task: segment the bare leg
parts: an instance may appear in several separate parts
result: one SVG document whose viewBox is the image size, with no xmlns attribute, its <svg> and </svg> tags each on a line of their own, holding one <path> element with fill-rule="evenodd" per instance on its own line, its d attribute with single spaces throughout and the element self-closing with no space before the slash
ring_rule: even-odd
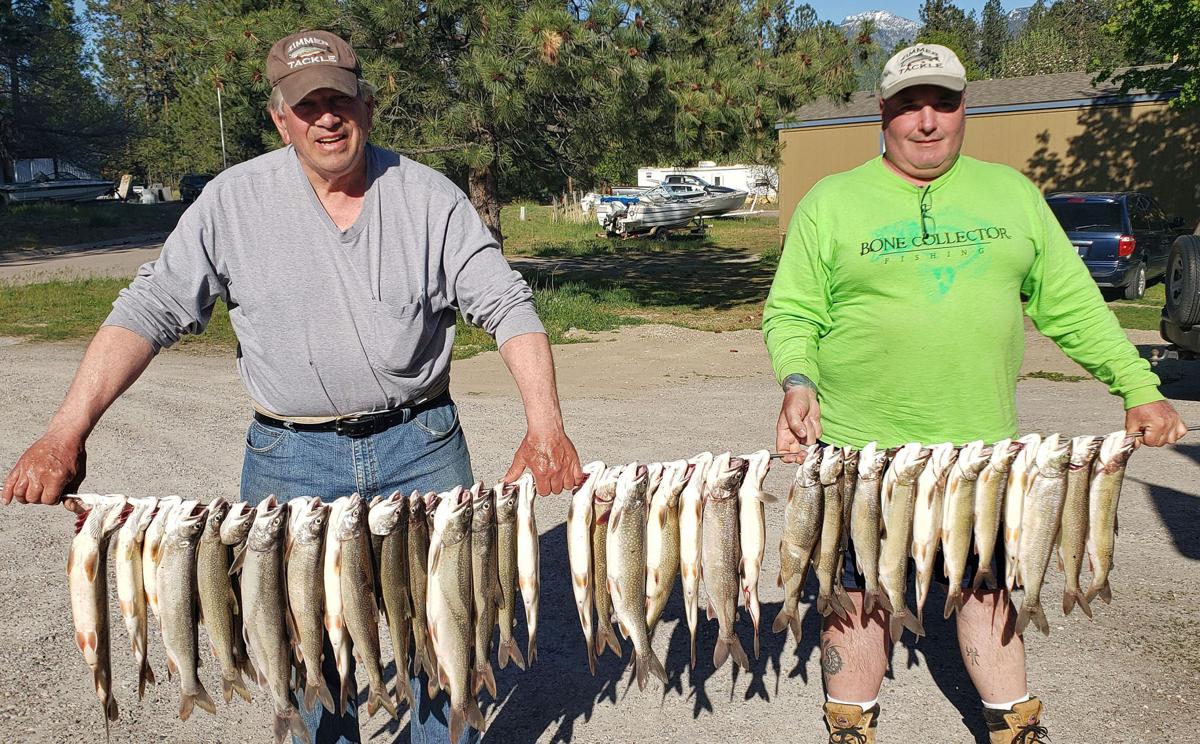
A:
<svg viewBox="0 0 1200 744">
<path fill-rule="evenodd" d="M 1024 639 L 1014 633 L 1016 615 L 1007 590 L 979 591 L 964 590 L 964 605 L 957 615 L 957 634 L 964 665 L 982 700 L 986 703 L 1003 703 L 1017 699 L 1027 694 Z"/>
<path fill-rule="evenodd" d="M 846 589 L 855 607 L 849 621 L 843 621 L 834 614 L 824 619 L 821 640 L 821 666 L 827 695 L 835 699 L 850 702 L 867 702 L 877 698 L 888 665 L 886 621 L 880 609 L 864 618 L 862 610 L 863 591 Z"/>
</svg>

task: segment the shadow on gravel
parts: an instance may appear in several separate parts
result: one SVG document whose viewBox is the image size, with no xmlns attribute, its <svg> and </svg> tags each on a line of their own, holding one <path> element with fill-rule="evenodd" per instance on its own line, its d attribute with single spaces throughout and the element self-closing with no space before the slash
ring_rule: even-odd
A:
<svg viewBox="0 0 1200 744">
<path fill-rule="evenodd" d="M 611 255 L 532 259 L 517 257 L 509 259 L 533 286 L 551 286 L 569 282 L 579 284 L 600 294 L 617 286 L 629 292 L 638 304 L 662 306 L 686 306 L 697 309 L 726 309 L 750 302 L 763 302 L 770 288 L 775 268 L 760 263 L 755 255 L 734 249 L 699 246 L 679 250 L 642 251 Z"/>
<path fill-rule="evenodd" d="M 1147 485 L 1152 500 L 1164 525 L 1170 533 L 1175 547 L 1183 557 L 1193 560 L 1200 560 L 1200 495 L 1179 491 L 1168 487 L 1138 480 Z M 1175 444 L 1174 449 L 1200 465 L 1200 444 Z"/>
<path fill-rule="evenodd" d="M 1154 369 L 1162 381 L 1160 389 L 1165 397 L 1176 400 L 1200 401 L 1200 361 L 1173 359 L 1167 359 L 1160 362 Z M 1142 357 L 1147 359 L 1153 349 L 1162 347 L 1166 342 L 1162 344 L 1137 346 Z"/>
</svg>

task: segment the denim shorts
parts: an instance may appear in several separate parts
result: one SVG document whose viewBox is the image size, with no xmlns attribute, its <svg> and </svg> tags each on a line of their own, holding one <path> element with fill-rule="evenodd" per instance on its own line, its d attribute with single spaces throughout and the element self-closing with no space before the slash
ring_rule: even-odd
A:
<svg viewBox="0 0 1200 744">
<path fill-rule="evenodd" d="M 268 426 L 253 420 L 247 430 L 241 484 L 242 499 L 254 506 L 272 494 L 282 501 L 301 496 L 318 496 L 327 502 L 356 492 L 368 500 L 376 495 L 447 490 L 457 485 L 470 486 L 473 481 L 469 452 L 454 403 L 448 399 L 444 404 L 423 410 L 384 431 L 356 439 L 333 432 L 299 431 Z M 408 679 L 419 709 L 411 714 L 411 744 L 443 744 L 448 741 L 448 699 L 444 692 L 432 701 L 424 693 L 424 677 Z M 339 717 L 324 711 L 320 704 L 310 713 L 298 704 L 314 744 L 348 744 L 360 742 L 356 701 L 353 696 L 345 714 Z M 331 647 L 326 640 L 323 673 L 333 691 L 339 684 Z M 469 728 L 459 742 L 478 742 L 478 734 Z"/>
</svg>

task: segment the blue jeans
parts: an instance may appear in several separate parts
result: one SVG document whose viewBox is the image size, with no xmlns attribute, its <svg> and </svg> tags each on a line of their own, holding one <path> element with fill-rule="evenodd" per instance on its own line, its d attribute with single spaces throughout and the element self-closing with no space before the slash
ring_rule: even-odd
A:
<svg viewBox="0 0 1200 744">
<path fill-rule="evenodd" d="M 299 431 L 270 427 L 253 420 L 247 432 L 241 484 L 242 499 L 253 505 L 273 494 L 283 502 L 294 497 L 316 495 L 327 501 L 356 492 L 368 499 L 378 494 L 442 491 L 473 482 L 469 453 L 454 403 L 448 402 L 428 409 L 380 433 L 355 439 L 332 432 Z M 425 677 L 408 679 L 419 708 L 411 713 L 411 744 L 443 744 L 448 741 L 448 699 L 444 691 L 431 701 L 425 693 Z M 332 715 L 319 704 L 311 713 L 297 702 L 314 744 L 352 744 L 360 742 L 356 699 L 353 695 L 344 716 Z M 339 684 L 331 648 L 326 640 L 323 673 L 336 700 Z M 464 744 L 478 741 L 478 733 L 469 728 L 460 741 Z M 403 684 L 399 668 L 396 682 Z"/>
</svg>

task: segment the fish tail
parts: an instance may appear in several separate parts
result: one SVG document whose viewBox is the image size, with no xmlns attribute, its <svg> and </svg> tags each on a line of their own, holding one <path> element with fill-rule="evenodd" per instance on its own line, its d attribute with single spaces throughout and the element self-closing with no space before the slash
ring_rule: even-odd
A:
<svg viewBox="0 0 1200 744">
<path fill-rule="evenodd" d="M 719 669 L 729 657 L 729 644 L 726 640 L 718 638 L 714 650 L 713 658 L 714 668 Z"/>
<path fill-rule="evenodd" d="M 865 614 L 870 615 L 875 610 L 878 595 L 876 591 L 865 591 L 863 599 L 863 607 Z"/>
<path fill-rule="evenodd" d="M 251 694 L 246 686 L 240 670 L 235 670 L 234 675 L 229 679 L 223 680 L 224 692 L 226 703 L 231 701 L 231 695 L 235 693 L 248 703 L 251 699 Z"/>
<path fill-rule="evenodd" d="M 823 617 L 827 617 L 833 611 L 829 597 L 823 594 L 819 594 L 816 600 L 816 609 Z"/>
<path fill-rule="evenodd" d="M 287 711 L 283 712 L 276 711 L 273 720 L 273 733 L 275 744 L 286 744 L 289 734 L 297 740 L 306 744 L 312 744 L 312 740 L 306 727 L 297 710 L 289 705 Z"/>
<path fill-rule="evenodd" d="M 833 593 L 833 607 L 835 611 L 843 620 L 849 620 L 850 616 L 855 612 L 855 605 L 843 588 L 840 584 L 835 586 Z"/>
<path fill-rule="evenodd" d="M 891 613 L 893 609 L 893 606 L 891 601 L 885 592 L 878 590 L 868 593 L 869 598 L 873 601 L 873 607 L 881 608 L 886 612 Z"/>
<path fill-rule="evenodd" d="M 395 704 L 383 689 L 378 689 L 372 686 L 369 692 L 367 704 L 368 715 L 373 716 L 381 707 L 389 713 L 394 718 L 398 718 L 398 712 Z"/>
<path fill-rule="evenodd" d="M 902 608 L 898 611 L 894 611 L 891 616 L 889 628 L 893 642 L 897 642 L 901 637 L 903 630 L 907 629 L 917 637 L 921 637 L 925 635 L 921 619 L 906 608 Z"/>
<path fill-rule="evenodd" d="M 598 629 L 595 642 L 596 655 L 601 657 L 606 649 L 611 649 L 618 658 L 622 657 L 623 653 L 614 631 L 611 625 Z"/>
<path fill-rule="evenodd" d="M 506 667 L 510 659 L 520 669 L 524 671 L 526 667 L 524 659 L 514 638 L 502 639 L 498 647 L 498 662 L 501 669 Z"/>
<path fill-rule="evenodd" d="M 1077 604 L 1088 618 L 1093 617 L 1089 601 L 1084 593 L 1080 588 L 1064 591 L 1063 606 L 1064 615 L 1068 615 Z"/>
<path fill-rule="evenodd" d="M 587 658 L 589 670 L 592 676 L 595 676 L 596 658 L 596 654 L 594 646 L 590 639 L 586 639 L 586 644 Z"/>
<path fill-rule="evenodd" d="M 528 639 L 526 661 L 527 665 L 531 667 L 536 659 L 537 649 L 537 642 L 536 635 L 530 635 Z"/>
<path fill-rule="evenodd" d="M 351 697 L 357 691 L 352 689 L 354 687 L 353 682 L 344 678 L 340 678 L 338 703 L 337 708 L 337 715 L 340 716 L 344 715 L 348 703 Z"/>
<path fill-rule="evenodd" d="M 398 709 L 401 702 L 406 702 L 411 709 L 415 710 L 417 705 L 408 677 L 402 674 L 397 674 L 395 681 L 395 687 L 396 691 L 395 698 L 395 702 Z"/>
<path fill-rule="evenodd" d="M 476 667 L 474 675 L 473 694 L 478 696 L 480 690 L 486 688 L 494 700 L 497 696 L 497 688 L 493 671 L 490 662 L 485 660 L 480 665 Z"/>
<path fill-rule="evenodd" d="M 690 669 L 695 669 L 696 665 L 696 641 L 694 629 L 690 638 Z"/>
<path fill-rule="evenodd" d="M 1035 601 L 1031 602 L 1027 594 L 1018 613 L 1015 630 L 1018 635 L 1023 634 L 1030 621 L 1045 635 L 1049 637 L 1050 631 L 1049 626 L 1043 610 L 1038 602 Z"/>
<path fill-rule="evenodd" d="M 118 704 L 114 695 L 110 693 L 105 704 L 105 719 L 106 733 L 107 731 L 108 723 L 117 721 L 119 716 Z"/>
<path fill-rule="evenodd" d="M 139 673 L 139 681 L 138 688 L 139 700 L 143 699 L 145 687 L 149 684 L 156 684 L 156 680 L 148 659 L 143 658 Z"/>
<path fill-rule="evenodd" d="M 792 615 L 786 608 L 780 610 L 772 625 L 772 633 L 779 633 L 784 632 L 787 628 Z"/>
<path fill-rule="evenodd" d="M 973 591 L 978 591 L 985 580 L 989 583 L 989 588 L 993 588 L 994 579 L 991 575 L 991 571 L 990 567 L 979 566 L 976 570 L 971 587 Z"/>
<path fill-rule="evenodd" d="M 963 598 L 961 586 L 951 586 L 948 591 L 943 618 L 948 619 L 957 611 L 962 609 L 963 605 Z"/>
<path fill-rule="evenodd" d="M 475 700 L 468 700 L 465 712 L 465 719 L 467 724 L 482 733 L 487 729 L 486 719 L 485 719 Z M 458 741 L 453 738 L 452 741 Z"/>
<path fill-rule="evenodd" d="M 1112 598 L 1111 589 L 1106 577 L 1103 582 L 1098 584 L 1094 582 L 1089 587 L 1086 593 L 1086 599 L 1089 603 L 1098 596 L 1107 604 L 1111 602 Z"/>
<path fill-rule="evenodd" d="M 663 666 L 660 660 L 654 652 L 652 648 L 648 648 L 645 654 L 638 655 L 637 662 L 640 668 L 639 675 L 639 684 L 644 683 L 646 671 L 657 678 L 661 682 L 666 685 L 668 681 L 667 675 Z"/>
<path fill-rule="evenodd" d="M 457 743 L 461 740 L 464 729 L 466 725 L 466 715 L 465 711 L 457 708 L 452 708 L 450 712 L 449 721 L 449 741 Z"/>
<path fill-rule="evenodd" d="M 740 642 L 740 640 L 736 635 L 731 637 L 728 642 L 730 651 L 732 655 L 735 664 L 746 670 L 750 670 L 750 662 Z"/>
</svg>

